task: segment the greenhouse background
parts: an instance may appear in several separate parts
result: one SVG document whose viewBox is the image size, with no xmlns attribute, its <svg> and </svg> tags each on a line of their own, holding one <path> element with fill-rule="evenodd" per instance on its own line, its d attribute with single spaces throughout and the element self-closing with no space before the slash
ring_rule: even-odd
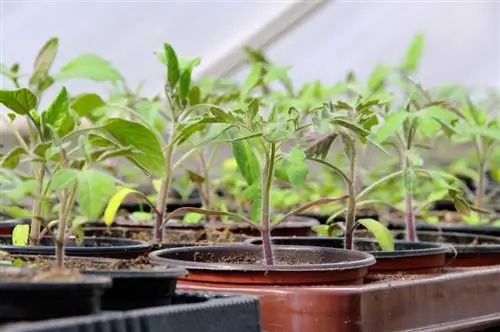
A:
<svg viewBox="0 0 500 332">
<path fill-rule="evenodd" d="M 479 87 L 500 86 L 500 2 L 485 0 L 457 1 L 377 1 L 170 1 L 55 1 L 3 0 L 1 10 L 1 63 L 9 66 L 17 62 L 28 71 L 40 47 L 51 37 L 59 37 L 59 53 L 53 68 L 59 67 L 81 53 L 95 53 L 108 60 L 126 77 L 130 86 L 134 87 L 144 82 L 144 92 L 152 95 L 162 90 L 165 70 L 154 54 L 165 41 L 171 43 L 182 56 L 201 56 L 202 63 L 195 75 L 242 77 L 246 74 L 245 59 L 241 49 L 246 45 L 262 49 L 273 62 L 281 66 L 291 66 L 290 75 L 296 84 L 317 80 L 330 84 L 342 79 L 350 69 L 365 78 L 378 62 L 394 63 L 400 59 L 412 38 L 419 32 L 425 35 L 424 55 L 417 78 L 425 85 L 434 85 L 450 82 Z M 85 81 L 69 81 L 67 85 L 70 91 L 77 93 L 89 90 L 105 94 L 108 86 Z M 44 101 L 50 100 L 59 89 L 52 87 Z M 2 78 L 1 86 L 7 88 L 10 82 Z"/>
</svg>

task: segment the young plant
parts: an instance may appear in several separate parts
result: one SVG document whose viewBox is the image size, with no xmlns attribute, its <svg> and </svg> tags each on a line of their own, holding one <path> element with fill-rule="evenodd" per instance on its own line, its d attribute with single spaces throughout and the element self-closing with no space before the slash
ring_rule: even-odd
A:
<svg viewBox="0 0 500 332">
<path fill-rule="evenodd" d="M 331 198 L 321 198 L 315 201 L 302 205 L 287 213 L 273 224 L 272 219 L 271 192 L 273 182 L 278 178 L 299 187 L 303 186 L 308 174 L 308 168 L 305 154 L 299 147 L 294 147 L 287 154 L 283 150 L 283 146 L 297 136 L 295 135 L 309 126 L 298 123 L 298 112 L 293 109 L 284 109 L 277 105 L 269 110 L 267 119 L 259 114 L 259 105 L 257 99 L 250 99 L 246 108 L 223 112 L 219 109 L 211 109 L 213 115 L 221 117 L 233 127 L 226 134 L 231 138 L 223 141 L 231 144 L 233 154 L 239 169 L 248 186 L 243 195 L 250 202 L 250 211 L 248 216 L 226 211 L 215 211 L 186 207 L 175 210 L 168 215 L 167 219 L 179 214 L 187 212 L 209 215 L 227 216 L 244 222 L 258 229 L 261 234 L 263 246 L 263 257 L 266 265 L 275 265 L 271 242 L 271 230 L 278 224 L 292 215 L 309 209 L 316 206 L 345 200 L 347 195 Z"/>
<path fill-rule="evenodd" d="M 18 142 L 16 147 L 3 157 L 2 164 L 16 167 L 22 155 L 35 162 L 30 163 L 32 177 L 38 184 L 31 214 L 30 244 L 38 245 L 40 227 L 43 221 L 42 210 L 47 198 L 43 191 L 43 184 L 47 175 L 47 166 L 43 157 L 52 139 L 47 128 L 57 126 L 61 128 L 59 135 L 65 134 L 74 127 L 74 116 L 78 115 L 83 116 L 98 106 L 104 104 L 101 98 L 94 94 L 84 94 L 70 101 L 66 93 L 61 92 L 57 98 L 42 115 L 38 111 L 44 94 L 54 83 L 77 78 L 91 80 L 97 82 L 109 82 L 115 85 L 120 83 L 124 79 L 121 75 L 110 63 L 94 54 L 81 54 L 64 65 L 55 73 L 51 73 L 52 66 L 57 54 L 59 42 L 57 38 L 52 38 L 46 42 L 37 55 L 30 75 L 23 74 L 19 65 L 15 64 L 9 67 L 3 64 L 0 65 L 0 74 L 8 78 L 17 90 L 0 90 L 0 103 L 12 111 L 6 116 L 2 116 L 4 122 L 13 132 Z M 15 119 L 20 116 L 28 122 L 28 141 L 16 127 Z M 66 103 L 62 109 L 71 108 L 71 115 L 66 115 L 59 117 L 57 108 L 60 103 Z M 28 76 L 28 81 L 23 83 L 22 78 Z M 25 84 L 30 89 L 22 88 Z"/>
<path fill-rule="evenodd" d="M 381 223 L 373 219 L 356 219 L 356 212 L 359 207 L 373 202 L 361 200 L 366 194 L 379 184 L 389 179 L 390 177 L 381 179 L 367 188 L 359 192 L 357 188 L 358 166 L 358 150 L 357 145 L 371 143 L 380 148 L 378 144 L 371 140 L 369 130 L 378 122 L 376 115 L 377 109 L 386 103 L 376 98 L 359 98 L 352 104 L 341 101 L 334 103 L 327 103 L 322 109 L 318 111 L 314 119 L 313 133 L 307 135 L 307 148 L 306 152 L 309 159 L 327 167 L 342 179 L 346 187 L 347 206 L 331 216 L 328 221 L 334 220 L 340 214 L 345 212 L 345 228 L 344 232 L 346 249 L 353 249 L 354 232 L 360 224 L 373 233 L 382 249 L 389 251 L 394 249 L 394 240 L 390 231 Z M 349 170 L 345 173 L 342 169 L 328 161 L 327 157 L 335 140 L 341 140 Z M 332 227 L 327 227 L 327 233 L 331 233 Z"/>
<path fill-rule="evenodd" d="M 163 226 L 167 220 L 166 215 L 168 196 L 171 191 L 174 171 L 180 168 L 188 158 L 202 147 L 213 142 L 216 137 L 227 130 L 231 125 L 225 125 L 212 136 L 204 137 L 203 141 L 193 146 L 186 152 L 181 151 L 180 147 L 191 138 L 194 134 L 204 130 L 210 124 L 224 124 L 225 120 L 220 113 L 220 109 L 212 105 L 201 103 L 203 98 L 199 87 L 191 81 L 191 75 L 193 68 L 199 64 L 199 59 L 188 61 L 179 59 L 174 50 L 169 44 L 164 44 L 164 53 L 160 58 L 166 65 L 166 75 L 165 94 L 168 106 L 168 112 L 159 109 L 159 114 L 164 118 L 167 129 L 167 140 L 162 133 L 134 110 L 123 108 L 129 112 L 137 115 L 138 120 L 132 120 L 120 118 L 108 118 L 99 125 L 100 133 L 95 134 L 93 142 L 105 148 L 114 147 L 131 148 L 137 152 L 127 158 L 148 176 L 154 178 L 159 184 L 159 188 L 155 203 L 151 202 L 145 194 L 130 188 L 121 188 L 109 202 L 104 215 L 104 219 L 107 224 L 112 224 L 122 201 L 129 195 L 137 195 L 150 205 L 155 215 L 154 237 L 157 242 L 163 242 Z M 179 152 L 183 154 L 174 162 L 174 155 Z"/>
<path fill-rule="evenodd" d="M 26 245 L 29 241 L 30 245 L 37 245 L 40 237 L 41 219 L 37 210 L 39 202 L 43 202 L 57 193 L 58 199 L 58 218 L 45 224 L 46 228 L 57 224 L 56 251 L 56 266 L 62 269 L 64 260 L 64 245 L 69 235 L 73 233 L 82 223 L 88 220 L 94 221 L 100 216 L 108 198 L 114 190 L 115 180 L 106 174 L 95 171 L 90 167 L 96 162 L 104 160 L 105 156 L 90 149 L 85 130 L 78 129 L 79 119 L 69 106 L 69 96 L 64 86 L 59 94 L 46 110 L 40 113 L 31 113 L 30 120 L 37 134 L 38 145 L 31 149 L 10 122 L 11 128 L 18 137 L 19 145 L 13 151 L 17 151 L 16 165 L 21 161 L 21 157 L 33 167 L 39 166 L 41 176 L 37 177 L 37 198 L 34 204 L 34 221 L 30 226 L 24 225 L 19 225 L 13 230 L 13 244 Z M 37 98 L 30 90 L 22 88 L 17 90 L 1 90 L 2 103 L 12 111 L 6 115 L 12 120 L 17 116 L 25 116 L 32 111 L 37 103 Z M 82 216 L 72 220 L 72 213 L 77 199 Z M 76 134 L 80 135 L 75 143 Z M 11 151 L 10 158 L 15 154 Z M 44 233 L 49 229 L 45 228 Z"/>
</svg>

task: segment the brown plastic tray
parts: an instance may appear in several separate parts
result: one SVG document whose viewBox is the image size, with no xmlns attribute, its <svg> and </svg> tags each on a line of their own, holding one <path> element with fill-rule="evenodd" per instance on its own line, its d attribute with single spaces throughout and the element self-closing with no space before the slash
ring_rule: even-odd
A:
<svg viewBox="0 0 500 332">
<path fill-rule="evenodd" d="M 407 275 L 401 280 L 390 276 L 391 280 L 369 277 L 363 285 L 341 286 L 293 287 L 254 286 L 180 282 L 178 288 L 183 290 L 249 294 L 261 296 L 261 320 L 263 331 L 270 332 L 376 332 L 409 331 L 481 331 L 486 328 L 494 326 L 500 331 L 500 266 L 470 269 L 460 268 L 449 269 L 440 274 L 428 275 Z"/>
</svg>

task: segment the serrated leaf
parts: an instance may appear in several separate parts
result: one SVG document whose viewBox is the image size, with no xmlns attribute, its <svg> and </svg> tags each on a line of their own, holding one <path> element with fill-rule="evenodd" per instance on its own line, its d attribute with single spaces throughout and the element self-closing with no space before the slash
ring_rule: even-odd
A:
<svg viewBox="0 0 500 332">
<path fill-rule="evenodd" d="M 106 225 L 108 226 L 112 225 L 115 219 L 117 211 L 118 211 L 121 205 L 127 196 L 131 195 L 135 195 L 143 198 L 147 198 L 144 194 L 136 190 L 129 188 L 122 187 L 117 190 L 114 194 L 108 201 L 105 209 L 103 218 Z"/>
<path fill-rule="evenodd" d="M 369 231 L 373 234 L 383 251 L 394 251 L 394 239 L 393 235 L 389 229 L 384 225 L 380 222 L 374 219 L 365 219 L 361 219 L 357 222 L 362 225 Z"/>
<path fill-rule="evenodd" d="M 38 143 L 33 150 L 33 153 L 38 156 L 44 158 L 45 156 L 45 152 L 50 148 L 51 144 L 52 143 Z"/>
<path fill-rule="evenodd" d="M 0 103 L 14 112 L 20 115 L 27 115 L 30 111 L 36 107 L 37 103 L 37 99 L 35 95 L 29 90 L 25 88 L 21 88 L 16 90 L 0 90 Z"/>
<path fill-rule="evenodd" d="M 89 169 L 78 172 L 78 183 L 77 194 L 79 206 L 81 211 L 86 218 L 90 220 L 97 220 L 101 215 L 109 199 L 115 191 L 115 181 L 113 177 L 95 170 Z"/>
<path fill-rule="evenodd" d="M 9 151 L 6 155 L 2 157 L 0 162 L 0 166 L 7 169 L 13 169 L 17 167 L 20 161 L 21 157 L 22 156 L 26 154 L 27 154 L 27 152 L 24 148 L 20 147 L 15 147 L 15 148 Z"/>
<path fill-rule="evenodd" d="M 167 65 L 167 80 L 172 90 L 176 85 L 180 78 L 180 71 L 178 58 L 175 51 L 171 45 L 167 43 L 164 43 L 164 49 L 165 57 Z"/>
<path fill-rule="evenodd" d="M 23 225 L 18 224 L 13 228 L 12 233 L 12 242 L 14 246 L 25 246 L 28 244 L 30 229 L 30 225 L 23 224 Z"/>
<path fill-rule="evenodd" d="M 259 161 L 256 156 L 248 141 L 237 141 L 231 143 L 233 155 L 238 165 L 238 167 L 242 175 L 245 180 L 250 186 L 254 184 L 259 182 L 260 178 L 260 165 Z"/>
<path fill-rule="evenodd" d="M 75 125 L 73 119 L 69 113 L 69 100 L 66 88 L 63 87 L 58 95 L 54 100 L 46 111 L 42 113 L 42 118 L 45 125 L 50 125 L 50 127 L 57 131 L 58 135 L 61 137 L 67 134 L 73 130 Z"/>
<path fill-rule="evenodd" d="M 36 86 L 41 87 L 40 85 L 46 78 L 52 65 L 58 50 L 58 38 L 51 38 L 42 48 L 39 52 L 35 60 L 33 73 L 29 81 L 30 86 Z M 43 88 L 47 88 L 47 86 L 43 86 Z"/>
<path fill-rule="evenodd" d="M 309 173 L 309 169 L 306 160 L 306 155 L 299 147 L 294 147 L 286 157 L 285 162 L 287 176 L 290 181 L 294 186 L 299 187 L 303 185 Z"/>
<path fill-rule="evenodd" d="M 143 169 L 157 177 L 162 178 L 166 177 L 165 170 L 165 159 L 163 154 L 161 145 L 155 133 L 145 126 L 137 122 L 119 118 L 108 119 L 102 128 L 107 132 L 120 144 L 124 147 L 131 147 L 139 152 L 141 152 L 129 158 Z"/>
<path fill-rule="evenodd" d="M 98 82 L 108 81 L 112 83 L 123 80 L 122 75 L 114 68 L 110 62 L 94 54 L 82 54 L 61 67 L 60 71 L 53 77 L 57 80 L 63 80 L 79 78 L 83 79 L 87 79 Z"/>
<path fill-rule="evenodd" d="M 424 42 L 424 38 L 423 34 L 417 34 L 412 41 L 407 50 L 402 63 L 402 68 L 408 72 L 412 72 L 416 70 L 420 62 L 423 52 Z"/>
</svg>

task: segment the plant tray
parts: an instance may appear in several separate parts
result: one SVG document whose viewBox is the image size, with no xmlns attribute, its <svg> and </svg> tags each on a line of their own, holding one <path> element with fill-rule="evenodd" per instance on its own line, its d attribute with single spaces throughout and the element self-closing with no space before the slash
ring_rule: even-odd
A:
<svg viewBox="0 0 500 332">
<path fill-rule="evenodd" d="M 191 283 L 184 281 L 178 283 L 178 289 L 193 291 L 213 291 L 250 294 L 261 296 L 261 321 L 264 332 L 300 332 L 304 331 L 325 332 L 367 332 L 418 331 L 483 331 L 487 328 L 500 332 L 500 266 L 477 269 L 450 269 L 440 274 L 430 275 L 407 275 L 401 278 L 385 279 L 368 277 L 364 285 L 342 286 L 293 287 L 253 286 Z"/>
<path fill-rule="evenodd" d="M 259 318 L 260 318 L 258 298 L 253 296 L 215 294 L 201 293 L 178 293 L 173 298 L 172 305 L 120 312 L 105 312 L 95 315 L 49 320 L 32 323 L 19 323 L 0 326 L 0 332 L 138 332 L 162 332 L 166 331 L 179 332 L 261 332 Z"/>
</svg>

